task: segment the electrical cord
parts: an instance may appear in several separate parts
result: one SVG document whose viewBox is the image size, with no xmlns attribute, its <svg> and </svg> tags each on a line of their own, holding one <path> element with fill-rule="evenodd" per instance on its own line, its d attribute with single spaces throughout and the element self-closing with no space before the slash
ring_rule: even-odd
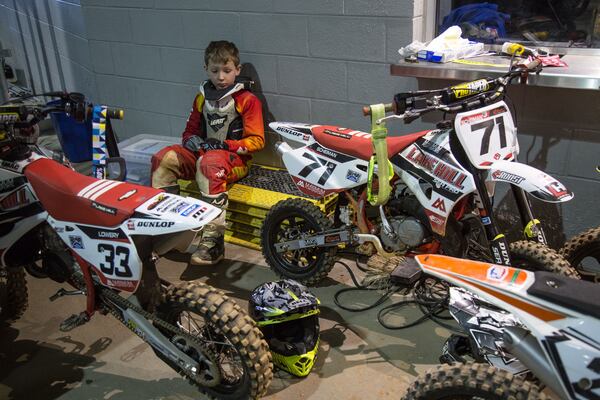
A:
<svg viewBox="0 0 600 400">
<path fill-rule="evenodd" d="M 380 309 L 377 315 L 378 322 L 384 327 L 391 330 L 399 330 L 409 328 L 417 325 L 429 319 L 441 326 L 452 331 L 461 332 L 460 330 L 442 321 L 445 320 L 452 320 L 452 316 L 442 316 L 441 314 L 447 310 L 449 297 L 448 284 L 437 279 L 428 277 L 428 278 L 419 280 L 415 286 L 413 292 L 413 299 L 399 301 L 389 305 Z M 388 314 L 410 304 L 416 304 L 423 313 L 423 315 L 414 321 L 400 325 L 392 325 L 384 321 L 384 317 Z M 433 284 L 426 284 L 429 280 Z"/>
<path fill-rule="evenodd" d="M 403 295 L 408 295 L 412 292 L 414 298 L 393 303 L 379 310 L 377 317 L 378 322 L 384 327 L 391 330 L 397 330 L 404 329 L 415 326 L 429 319 L 446 328 L 453 331 L 461 331 L 454 327 L 442 321 L 445 320 L 452 320 L 452 316 L 442 316 L 441 314 L 447 310 L 449 295 L 447 283 L 432 277 L 419 280 L 413 288 L 404 287 L 395 285 L 391 285 L 374 303 L 363 307 L 350 307 L 342 304 L 340 300 L 341 295 L 348 292 L 378 290 L 378 288 L 364 286 L 359 283 L 354 273 L 346 263 L 338 260 L 337 262 L 347 270 L 355 287 L 339 289 L 334 295 L 334 303 L 341 309 L 352 312 L 358 312 L 370 310 L 386 302 L 393 294 L 404 291 Z M 384 321 L 384 317 L 391 312 L 404 307 L 410 304 L 416 304 L 424 314 L 416 320 L 402 325 L 392 325 Z M 361 267 L 357 258 L 356 263 L 357 268 L 364 272 L 368 271 L 365 267 Z M 354 254 L 352 253 L 342 253 L 345 254 Z"/>
<path fill-rule="evenodd" d="M 344 310 L 348 311 L 355 312 L 365 311 L 376 307 L 384 303 L 393 293 L 397 291 L 397 288 L 391 287 L 377 300 L 373 304 L 363 307 L 355 308 L 342 305 L 339 300 L 339 296 L 344 293 L 352 291 L 367 291 L 378 290 L 375 288 L 365 287 L 358 283 L 356 277 L 350 268 L 347 264 L 343 262 L 338 260 L 337 262 L 346 268 L 349 273 L 352 280 L 356 287 L 350 288 L 344 288 L 337 291 L 334 295 L 334 303 L 339 307 Z M 357 267 L 359 265 L 357 259 Z"/>
</svg>

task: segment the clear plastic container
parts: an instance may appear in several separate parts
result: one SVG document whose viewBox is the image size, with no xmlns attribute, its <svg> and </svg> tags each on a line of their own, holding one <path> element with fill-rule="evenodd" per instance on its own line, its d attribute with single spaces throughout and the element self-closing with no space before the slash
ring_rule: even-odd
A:
<svg viewBox="0 0 600 400">
<path fill-rule="evenodd" d="M 127 172 L 126 181 L 138 184 L 149 186 L 151 183 L 150 171 L 151 167 L 151 160 L 152 156 L 165 147 L 175 144 L 181 144 L 181 138 L 146 134 L 141 134 L 123 141 L 118 144 L 120 155 L 125 159 L 127 167 Z"/>
</svg>

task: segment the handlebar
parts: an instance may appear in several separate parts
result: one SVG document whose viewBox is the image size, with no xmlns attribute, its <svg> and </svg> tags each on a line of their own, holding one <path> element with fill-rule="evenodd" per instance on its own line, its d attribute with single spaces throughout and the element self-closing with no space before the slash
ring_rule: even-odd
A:
<svg viewBox="0 0 600 400">
<path fill-rule="evenodd" d="M 437 90 L 427 90 L 399 93 L 395 95 L 393 103 L 385 104 L 385 113 L 392 112 L 403 119 L 405 123 L 409 123 L 423 115 L 432 111 L 441 111 L 447 113 L 455 113 L 468 110 L 475 107 L 480 107 L 494 102 L 503 96 L 507 85 L 515 78 L 520 77 L 521 82 L 525 82 L 529 73 L 540 71 L 541 60 L 536 59 L 525 65 L 518 65 L 514 67 L 506 74 L 495 79 L 489 78 L 480 79 Z M 362 108 L 363 115 L 367 116 L 372 113 L 369 105 Z"/>
<path fill-rule="evenodd" d="M 41 121 L 51 112 L 64 112 L 72 117 L 79 122 L 85 121 L 91 119 L 93 104 L 87 103 L 83 94 L 74 92 L 48 92 L 40 94 L 28 95 L 22 97 L 10 99 L 10 101 L 17 104 L 1 105 L 0 110 L 7 107 L 18 108 L 19 119 L 12 122 L 16 128 L 23 128 L 33 126 Z M 18 103 L 24 100 L 33 97 L 59 97 L 60 104 L 30 104 Z M 124 114 L 124 110 L 119 108 L 107 107 L 106 117 L 110 119 L 123 119 Z"/>
<path fill-rule="evenodd" d="M 394 104 L 392 103 L 388 103 L 384 105 L 386 114 L 388 112 L 394 111 Z M 364 106 L 362 109 L 363 114 L 364 116 L 368 116 L 371 115 L 371 107 L 369 106 Z"/>
</svg>

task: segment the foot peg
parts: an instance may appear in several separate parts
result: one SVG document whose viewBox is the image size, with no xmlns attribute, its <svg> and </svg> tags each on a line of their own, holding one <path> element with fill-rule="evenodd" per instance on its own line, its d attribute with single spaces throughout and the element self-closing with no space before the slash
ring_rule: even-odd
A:
<svg viewBox="0 0 600 400">
<path fill-rule="evenodd" d="M 73 329 L 88 322 L 90 318 L 86 312 L 82 312 L 79 314 L 74 314 L 69 317 L 61 323 L 59 327 L 60 331 L 65 332 L 71 331 Z"/>
<path fill-rule="evenodd" d="M 81 290 L 73 290 L 69 291 L 64 289 L 65 288 L 61 288 L 53 295 L 49 298 L 50 302 L 54 301 L 60 297 L 67 295 L 80 295 L 85 293 Z"/>
</svg>

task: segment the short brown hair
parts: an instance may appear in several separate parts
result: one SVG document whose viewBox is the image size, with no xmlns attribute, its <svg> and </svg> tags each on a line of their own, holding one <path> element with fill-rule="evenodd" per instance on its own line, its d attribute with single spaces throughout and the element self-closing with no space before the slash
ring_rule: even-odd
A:
<svg viewBox="0 0 600 400">
<path fill-rule="evenodd" d="M 236 67 L 240 65 L 239 52 L 235 44 L 232 42 L 222 40 L 220 41 L 211 41 L 205 50 L 204 59 L 206 67 L 210 61 L 217 63 L 221 63 L 226 64 L 230 59 Z"/>
</svg>

